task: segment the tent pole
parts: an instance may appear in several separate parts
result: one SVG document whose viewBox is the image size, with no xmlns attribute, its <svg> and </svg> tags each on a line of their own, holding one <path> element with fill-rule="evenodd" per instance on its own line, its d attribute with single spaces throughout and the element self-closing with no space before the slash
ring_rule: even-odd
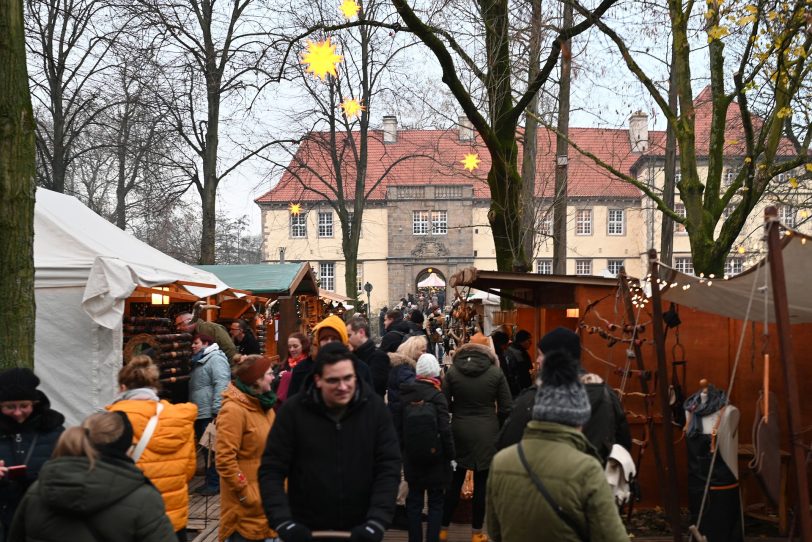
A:
<svg viewBox="0 0 812 542">
<path fill-rule="evenodd" d="M 772 291 L 782 364 L 785 391 L 788 403 L 788 424 L 790 431 L 791 454 L 794 466 L 798 496 L 798 510 L 796 515 L 800 518 L 801 535 L 804 542 L 812 542 L 812 519 L 810 515 L 810 502 L 806 463 L 806 453 L 801 436 L 801 421 L 798 383 L 792 347 L 792 330 L 790 325 L 782 249 L 779 233 L 777 208 L 769 205 L 765 210 L 765 226 L 767 239 Z"/>
<path fill-rule="evenodd" d="M 641 391 L 644 395 L 644 406 L 650 444 L 652 449 L 660 492 L 664 503 L 670 502 L 668 496 L 669 489 L 665 477 L 659 448 L 659 444 L 654 431 L 654 419 L 651 407 L 648 383 L 649 374 L 646 370 L 640 346 L 636 340 L 631 345 L 639 374 Z M 635 308 L 632 303 L 631 294 L 627 282 L 627 276 L 622 268 L 619 277 L 619 285 L 626 310 L 626 318 L 633 326 L 636 322 Z"/>
<path fill-rule="evenodd" d="M 677 481 L 676 462 L 673 443 L 673 431 L 672 414 L 669 403 L 668 376 L 665 349 L 665 341 L 662 302 L 659 284 L 659 268 L 656 249 L 651 248 L 648 252 L 652 295 L 652 323 L 657 363 L 658 380 L 660 405 L 663 419 L 662 423 L 664 443 L 666 450 L 666 466 L 665 475 L 668 480 L 668 487 L 673 489 L 674 494 L 667 490 L 665 504 L 675 542 L 682 540 L 677 492 Z"/>
</svg>

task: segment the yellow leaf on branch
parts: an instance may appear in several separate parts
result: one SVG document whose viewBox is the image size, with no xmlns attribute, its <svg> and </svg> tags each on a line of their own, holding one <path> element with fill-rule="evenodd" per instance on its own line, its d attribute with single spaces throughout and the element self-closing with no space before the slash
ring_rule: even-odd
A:
<svg viewBox="0 0 812 542">
<path fill-rule="evenodd" d="M 729 29 L 725 26 L 714 26 L 707 30 L 708 38 L 708 44 L 715 40 L 718 40 L 725 36 L 729 35 Z"/>
<path fill-rule="evenodd" d="M 782 119 L 788 117 L 792 115 L 792 110 L 790 107 L 786 106 L 782 108 L 776 113 L 777 118 Z"/>
<path fill-rule="evenodd" d="M 738 19 L 737 24 L 740 26 L 744 26 L 748 24 L 752 23 L 756 21 L 756 16 L 754 15 L 747 15 L 749 16 L 745 16 Z"/>
</svg>

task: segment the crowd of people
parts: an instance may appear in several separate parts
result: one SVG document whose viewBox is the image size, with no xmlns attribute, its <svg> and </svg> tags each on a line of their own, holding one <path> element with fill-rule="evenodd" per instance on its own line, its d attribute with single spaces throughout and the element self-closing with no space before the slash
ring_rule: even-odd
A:
<svg viewBox="0 0 812 542">
<path fill-rule="evenodd" d="M 396 309 L 384 313 L 384 331 L 377 345 L 366 318 L 329 316 L 313 328 L 312 336 L 296 332 L 287 337 L 285 357 L 259 355 L 249 328 L 238 320 L 227 327 L 178 314 L 176 328 L 194 334 L 189 403 L 173 404 L 160 398 L 159 370 L 149 356 L 135 356 L 121 369 L 114 401 L 102 412 L 90 414 L 79 426 L 65 429 L 64 416 L 51 409 L 34 372 L 13 368 L 0 374 L 0 541 L 80 540 L 187 541 L 189 485 L 198 464 L 198 442 L 204 445 L 205 482 L 198 492 L 220 497 L 219 541 L 260 541 L 307 542 L 324 531 L 347 531 L 354 542 L 380 542 L 402 505 L 410 542 L 446 541 L 464 486 L 471 484 L 471 542 L 501 541 L 550 540 L 629 540 L 602 468 L 615 444 L 630 448 L 629 430 L 616 395 L 600 378 L 581 369 L 579 335 L 560 327 L 538 340 L 535 356 L 531 356 L 532 338 L 528 331 L 479 333 L 447 355 L 439 355 L 422 310 L 407 315 Z"/>
</svg>

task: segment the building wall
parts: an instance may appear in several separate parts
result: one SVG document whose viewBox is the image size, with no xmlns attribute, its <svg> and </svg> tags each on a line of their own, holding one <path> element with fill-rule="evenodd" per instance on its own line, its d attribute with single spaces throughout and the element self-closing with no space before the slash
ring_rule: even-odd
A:
<svg viewBox="0 0 812 542">
<path fill-rule="evenodd" d="M 810 193 L 802 189 L 793 191 L 788 182 L 789 178 L 802 175 L 800 169 L 773 180 L 773 185 L 754 208 L 732 248 L 729 258 L 738 261 L 734 264 L 730 262 L 728 270 L 736 272 L 753 265 L 766 254 L 766 248 L 762 240 L 765 208 L 770 205 L 777 205 L 780 213 L 787 212 L 781 217 L 783 222 L 794 220 L 795 227 L 805 233 L 812 233 L 809 221 Z M 651 240 L 650 244 L 659 250 L 661 244 L 662 228 L 662 214 L 654 208 L 654 203 L 648 198 L 643 199 L 646 217 L 652 217 L 648 235 Z M 686 232 L 677 226 L 674 236 L 672 265 L 677 266 L 679 259 L 687 262 L 691 261 L 690 241 Z M 661 189 L 664 183 L 664 172 L 662 164 L 651 164 L 638 174 L 639 178 L 651 178 L 657 188 Z M 727 171 L 737 173 L 740 163 L 733 162 L 723 171 L 722 179 L 724 184 Z M 698 173 L 701 180 L 707 177 L 707 165 L 700 163 Z M 715 235 L 719 234 L 725 219 L 723 214 L 715 228 Z M 678 192 L 675 198 L 675 206 L 681 202 Z M 787 211 L 781 211 L 780 207 L 785 207 Z"/>
</svg>

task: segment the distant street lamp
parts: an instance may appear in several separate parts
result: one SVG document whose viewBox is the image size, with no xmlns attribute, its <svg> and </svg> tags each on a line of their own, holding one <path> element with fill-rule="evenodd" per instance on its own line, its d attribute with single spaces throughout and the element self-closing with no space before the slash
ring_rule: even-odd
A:
<svg viewBox="0 0 812 542">
<path fill-rule="evenodd" d="M 371 320 L 371 306 L 370 295 L 373 288 L 372 284 L 368 282 L 366 282 L 363 287 L 363 288 L 367 295 L 368 300 L 367 305 L 367 318 Z"/>
</svg>

